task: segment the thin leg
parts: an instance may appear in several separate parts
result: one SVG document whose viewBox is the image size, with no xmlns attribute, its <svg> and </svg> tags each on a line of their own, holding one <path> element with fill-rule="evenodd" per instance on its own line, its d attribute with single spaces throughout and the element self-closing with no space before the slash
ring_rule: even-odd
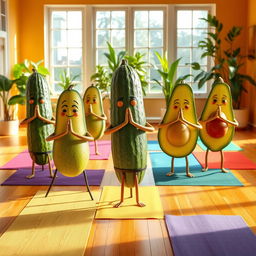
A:
<svg viewBox="0 0 256 256">
<path fill-rule="evenodd" d="M 194 177 L 190 172 L 189 169 L 189 165 L 188 156 L 185 157 L 186 161 L 186 175 L 191 178 Z"/>
<path fill-rule="evenodd" d="M 135 181 L 135 185 L 136 197 L 136 202 L 139 207 L 143 207 L 146 205 L 143 203 L 139 202 L 139 194 L 138 181 L 137 174 L 135 174 L 134 177 Z"/>
<path fill-rule="evenodd" d="M 228 170 L 224 168 L 224 155 L 222 150 L 220 151 L 221 155 L 221 169 L 223 173 L 228 173 L 229 171 Z"/>
<path fill-rule="evenodd" d="M 121 198 L 120 202 L 114 205 L 114 208 L 117 208 L 123 203 L 124 199 L 124 185 L 125 177 L 123 173 L 122 174 L 121 190 Z"/>
<path fill-rule="evenodd" d="M 202 169 L 203 172 L 208 171 L 208 156 L 209 150 L 207 147 L 205 158 L 205 168 Z"/>
<path fill-rule="evenodd" d="M 84 170 L 83 173 L 85 181 L 87 187 L 87 191 L 89 192 L 91 199 L 92 200 L 94 200 L 90 190 L 90 188 L 88 184 L 87 176 Z"/>
<path fill-rule="evenodd" d="M 46 197 L 47 197 L 50 191 L 56 177 L 57 173 L 57 169 L 56 169 L 53 177 L 51 183 L 45 196 Z"/>
<path fill-rule="evenodd" d="M 133 196 L 133 191 L 131 187 L 130 189 L 130 198 L 134 197 Z"/>
<path fill-rule="evenodd" d="M 174 157 L 172 157 L 171 166 L 171 172 L 170 172 L 165 175 L 170 176 L 174 175 Z"/>
<path fill-rule="evenodd" d="M 50 157 L 48 153 L 47 152 L 48 164 L 50 173 L 50 177 L 53 178 L 52 167 L 51 166 Z"/>
<path fill-rule="evenodd" d="M 95 153 L 96 155 L 100 155 L 100 153 L 98 151 L 98 147 L 97 142 L 98 141 L 94 140 L 95 149 Z"/>
<path fill-rule="evenodd" d="M 32 171 L 31 175 L 26 176 L 26 178 L 30 179 L 34 177 L 35 175 L 35 162 L 33 159 L 32 164 Z"/>
<path fill-rule="evenodd" d="M 41 171 L 44 171 L 44 165 L 41 166 Z"/>
</svg>

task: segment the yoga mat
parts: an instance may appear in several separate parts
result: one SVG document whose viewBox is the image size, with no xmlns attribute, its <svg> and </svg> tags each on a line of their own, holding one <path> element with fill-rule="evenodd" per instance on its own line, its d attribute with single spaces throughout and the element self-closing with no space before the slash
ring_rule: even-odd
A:
<svg viewBox="0 0 256 256">
<path fill-rule="evenodd" d="M 16 169 L 31 168 L 32 166 L 32 161 L 27 149 L 19 154 L 7 163 L 4 165 L 0 167 L 0 169 L 4 169 L 7 170 L 12 169 Z M 109 157 L 111 149 L 111 141 L 107 141 L 102 140 L 98 141 L 98 150 L 100 154 L 101 155 L 95 155 L 94 150 L 94 142 L 89 142 L 90 148 L 90 160 L 107 160 Z M 41 169 L 41 166 L 37 166 L 35 167 Z M 48 164 L 44 166 L 48 168 Z"/>
<path fill-rule="evenodd" d="M 171 176 L 167 176 L 166 173 L 170 172 L 171 164 L 171 157 L 161 152 L 151 152 L 150 155 L 152 163 L 153 172 L 156 185 L 160 185 L 164 186 L 171 185 L 194 186 L 244 186 L 231 172 L 227 173 L 223 173 L 219 170 L 209 170 L 206 172 L 202 172 L 202 167 L 196 159 L 191 153 L 188 158 L 189 160 L 190 172 L 194 175 L 193 179 L 186 176 L 186 171 L 185 158 L 175 158 L 174 163 L 175 169 L 175 174 Z"/>
<path fill-rule="evenodd" d="M 99 191 L 91 191 L 95 200 L 91 200 L 88 192 L 74 191 L 51 191 L 47 198 L 45 198 L 46 191 L 39 191 L 32 199 L 3 235 L 0 237 L 0 246 L 2 255 L 8 256 L 15 255 L 23 256 L 42 255 L 59 255 L 63 256 L 78 255 L 84 255 L 85 250 L 96 208 L 96 203 L 99 197 Z"/>
<path fill-rule="evenodd" d="M 120 201 L 121 187 L 115 186 L 104 186 L 103 189 L 98 208 L 96 214 L 96 219 L 162 219 L 164 215 L 162 206 L 159 194 L 157 187 L 149 186 L 140 186 L 139 189 L 140 202 L 142 202 L 147 205 L 144 207 L 140 207 L 136 206 L 135 193 L 135 188 L 133 188 L 133 198 L 130 198 L 130 189 L 125 187 L 125 193 L 124 197 L 125 199 L 122 205 L 118 208 L 114 208 L 113 206 Z"/>
<path fill-rule="evenodd" d="M 256 163 L 255 163 L 245 156 L 243 153 L 239 152 L 224 152 L 224 167 L 227 168 L 237 170 L 246 170 L 255 169 L 256 171 Z M 208 157 L 208 167 L 211 169 L 218 169 L 220 168 L 221 160 L 220 152 L 209 152 Z M 205 164 L 205 152 L 193 152 L 194 155 L 203 167 Z"/>
<path fill-rule="evenodd" d="M 31 179 L 27 179 L 26 176 L 31 174 L 31 168 L 27 168 L 29 169 L 19 169 L 5 181 L 0 185 L 16 185 L 39 186 L 50 185 L 52 178 L 50 178 L 48 170 L 40 171 L 42 170 L 37 170 L 35 174 L 35 177 Z M 58 172 L 57 177 L 54 182 L 54 185 L 61 186 L 85 186 L 85 182 L 84 177 L 82 172 L 79 176 L 73 177 L 67 177 Z M 88 180 L 88 184 L 91 186 L 99 186 L 101 183 L 105 170 L 101 169 L 97 170 L 86 170 L 86 172 Z"/>
<path fill-rule="evenodd" d="M 166 214 L 165 219 L 175 256 L 217 256 L 221 255 L 232 256 L 252 256 L 256 255 L 256 237 L 240 216 L 210 215 L 180 216 L 167 215 Z"/>
<path fill-rule="evenodd" d="M 223 151 L 242 151 L 243 149 L 241 148 L 233 142 L 232 142 L 224 148 Z M 206 150 L 207 148 L 200 139 L 197 141 L 197 143 L 201 148 L 202 150 Z"/>
</svg>

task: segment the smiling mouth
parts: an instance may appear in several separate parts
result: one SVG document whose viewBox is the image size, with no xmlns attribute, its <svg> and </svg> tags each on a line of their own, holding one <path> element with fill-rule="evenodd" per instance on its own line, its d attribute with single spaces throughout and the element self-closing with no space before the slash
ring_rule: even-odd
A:
<svg viewBox="0 0 256 256">
<path fill-rule="evenodd" d="M 69 115 L 71 116 L 67 115 L 65 116 L 69 117 L 73 117 L 75 115 Z"/>
</svg>

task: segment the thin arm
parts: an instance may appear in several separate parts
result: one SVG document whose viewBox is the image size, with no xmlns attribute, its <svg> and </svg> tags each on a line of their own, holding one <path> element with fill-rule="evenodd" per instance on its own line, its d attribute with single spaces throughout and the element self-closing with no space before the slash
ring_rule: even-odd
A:
<svg viewBox="0 0 256 256">
<path fill-rule="evenodd" d="M 146 121 L 146 126 L 141 125 L 135 122 L 134 122 L 132 114 L 129 108 L 128 110 L 130 122 L 133 126 L 143 131 L 148 132 L 153 132 L 155 130 L 154 127 L 147 122 Z"/>
</svg>

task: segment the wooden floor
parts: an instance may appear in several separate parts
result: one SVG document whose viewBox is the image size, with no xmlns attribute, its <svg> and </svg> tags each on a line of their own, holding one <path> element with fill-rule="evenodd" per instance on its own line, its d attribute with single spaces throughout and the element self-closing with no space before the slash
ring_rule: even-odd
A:
<svg viewBox="0 0 256 256">
<path fill-rule="evenodd" d="M 233 172 L 236 176 L 245 186 L 241 187 L 188 186 L 160 186 L 159 189 L 165 214 L 183 215 L 206 214 L 241 215 L 253 231 L 256 234 L 256 170 L 242 170 Z M 155 255 L 159 256 L 166 255 L 173 255 L 171 245 L 169 241 L 164 221 L 162 220 L 94 220 L 85 254 L 90 256 L 95 255 L 99 256 L 108 255 L 146 255 L 144 256 Z M 0 234 L 3 234 L 8 227 L 35 194 L 39 190 L 46 190 L 46 187 L 34 186 L 0 186 Z M 25 128 L 21 128 L 19 136 L 7 137 L 0 137 L 0 166 L 4 164 L 26 148 L 26 133 Z M 251 160 L 256 161 L 256 131 L 250 130 L 244 131 L 237 131 L 234 140 L 239 145 L 244 148 L 244 152 Z M 108 160 L 90 160 L 88 168 L 103 168 L 107 171 L 113 171 L 112 158 Z M 1 183 L 15 171 L 3 170 L 0 173 L 0 181 Z M 52 190 L 84 190 L 84 187 L 59 187 L 55 186 Z M 148 139 L 152 140 L 157 138 L 157 132 L 148 135 Z M 92 187 L 93 190 L 98 190 L 100 187 Z M 109 139 L 108 136 L 103 139 Z"/>
</svg>

